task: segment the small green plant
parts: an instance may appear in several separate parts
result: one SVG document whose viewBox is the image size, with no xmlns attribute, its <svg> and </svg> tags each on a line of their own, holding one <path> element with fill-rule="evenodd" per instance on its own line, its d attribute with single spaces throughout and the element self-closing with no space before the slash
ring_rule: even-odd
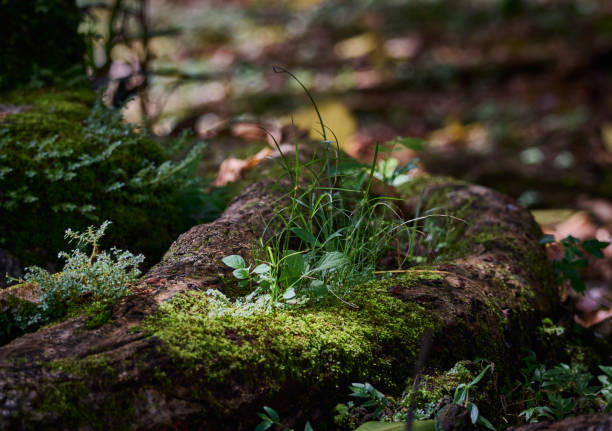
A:
<svg viewBox="0 0 612 431">
<path fill-rule="evenodd" d="M 453 403 L 461 405 L 467 409 L 470 417 L 471 422 L 475 425 L 479 425 L 491 430 L 495 431 L 495 427 L 485 418 L 481 415 L 476 404 L 470 401 L 469 392 L 474 391 L 475 387 L 481 380 L 489 369 L 491 368 L 491 364 L 488 364 L 471 382 L 459 384 L 455 390 L 453 399 Z M 435 424 L 438 428 L 438 423 Z"/>
<path fill-rule="evenodd" d="M 289 429 L 281 423 L 278 413 L 273 409 L 269 407 L 263 406 L 264 411 L 257 414 L 263 420 L 259 424 L 254 431 L 264 431 L 270 429 L 274 425 L 282 427 L 283 431 L 293 431 L 293 429 Z M 309 422 L 307 422 L 304 427 L 304 431 L 313 431 L 313 429 Z"/>
<path fill-rule="evenodd" d="M 602 250 L 610 244 L 609 242 L 603 242 L 596 239 L 590 239 L 582 241 L 570 235 L 560 241 L 564 253 L 562 258 L 558 259 L 553 262 L 553 268 L 556 280 L 558 285 L 563 285 L 567 280 L 576 292 L 582 293 L 585 289 L 585 285 L 579 272 L 581 268 L 587 267 L 588 263 L 584 253 L 587 253 L 595 257 L 600 258 L 604 257 Z M 549 244 L 555 242 L 554 235 L 546 235 L 540 240 L 540 244 Z"/>
<path fill-rule="evenodd" d="M 145 260 L 143 255 L 134 255 L 128 251 L 123 251 L 113 247 L 109 252 L 100 250 L 100 241 L 111 222 L 106 221 L 99 227 L 90 226 L 85 232 L 76 232 L 68 229 L 64 236 L 71 241 L 76 241 L 76 248 L 70 253 L 62 252 L 58 255 L 66 261 L 62 271 L 52 274 L 42 268 L 35 266 L 26 268 L 25 281 L 37 285 L 41 290 L 40 302 L 34 314 L 23 317 L 27 319 L 27 325 L 42 324 L 52 319 L 64 316 L 70 309 L 84 302 L 103 301 L 113 301 L 127 294 L 129 284 L 134 282 L 140 274 L 139 265 Z M 91 248 L 90 252 L 86 254 L 86 248 Z"/>
<path fill-rule="evenodd" d="M 3 119 L 0 131 L 0 246 L 15 255 L 25 266 L 53 264 L 60 268 L 56 253 L 64 244 L 64 233 L 67 228 L 84 230 L 91 224 L 111 220 L 116 224 L 104 239 L 120 248 L 144 254 L 153 262 L 164 253 L 176 236 L 195 224 L 211 220 L 219 214 L 224 198 L 208 186 L 207 181 L 195 174 L 206 145 L 185 135 L 164 144 L 145 131 L 123 121 L 121 110 L 107 108 L 90 89 L 74 90 L 46 89 L 38 92 L 9 94 L 7 102 L 30 105 L 30 109 Z"/>
<path fill-rule="evenodd" d="M 251 270 L 244 260 L 240 255 L 231 255 L 222 259 L 223 263 L 234 269 L 233 274 L 236 279 L 240 280 L 238 284 L 242 287 L 250 285 L 254 282 L 259 285 L 262 284 L 266 284 L 270 282 L 270 275 L 271 267 L 267 264 L 260 264 Z"/>
<path fill-rule="evenodd" d="M 296 140 L 295 145 L 295 158 L 291 159 L 283 153 L 277 143 L 285 176 L 291 183 L 290 191 L 278 201 L 289 202 L 275 209 L 275 219 L 269 222 L 251 257 L 255 265 L 252 270 L 242 256 L 228 256 L 222 261 L 234 269 L 233 274 L 243 286 L 256 285 L 252 295 L 266 295 L 273 304 L 302 304 L 308 301 L 320 301 L 332 296 L 353 307 L 357 306 L 341 299 L 348 293 L 350 284 L 373 278 L 376 267 L 381 258 L 391 250 L 392 242 L 403 238 L 413 243 L 416 225 L 411 227 L 399 217 L 393 204 L 394 197 L 373 195 L 372 184 L 377 177 L 386 186 L 408 181 L 407 173 L 416 166 L 413 162 L 400 167 L 397 160 L 378 161 L 379 151 L 392 151 L 396 145 L 412 148 L 422 148 L 422 141 L 411 138 L 398 138 L 376 147 L 373 162 L 367 166 L 342 156 L 336 140 L 330 140 L 317 107 L 306 87 L 303 88 L 312 102 L 321 123 L 322 147 L 309 161 L 301 161 Z M 296 79 L 289 71 L 279 69 Z"/>
<path fill-rule="evenodd" d="M 374 388 L 371 384 L 366 382 L 367 383 L 353 383 L 350 387 L 351 392 L 350 396 L 365 400 L 361 403 L 360 407 L 365 408 L 374 408 L 371 415 L 372 419 L 376 420 L 380 419 L 388 405 L 387 399 L 386 399 L 384 394 Z"/>
<path fill-rule="evenodd" d="M 384 420 L 389 420 L 391 410 L 390 409 L 394 402 L 393 398 L 386 396 L 369 383 L 352 383 L 349 387 L 351 393 L 348 395 L 358 400 L 337 404 L 335 408 L 336 414 L 334 420 L 341 429 L 354 429 L 361 424 L 361 426 Z"/>
<path fill-rule="evenodd" d="M 530 353 L 525 359 L 526 366 L 521 370 L 524 378 L 522 389 L 526 408 L 519 413 L 519 417 L 523 417 L 526 422 L 534 422 L 542 418 L 561 420 L 567 416 L 602 411 L 608 413 L 612 411 L 612 367 L 600 365 L 599 369 L 605 373 L 597 378 L 601 385 L 593 385 L 593 376 L 583 364 L 575 363 L 570 365 L 562 363 L 549 369 L 545 365 L 538 363 L 534 351 Z"/>
</svg>

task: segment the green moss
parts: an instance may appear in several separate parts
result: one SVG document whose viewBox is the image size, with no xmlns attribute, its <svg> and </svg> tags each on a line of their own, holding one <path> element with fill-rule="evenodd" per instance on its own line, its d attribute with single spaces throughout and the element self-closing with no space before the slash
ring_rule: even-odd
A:
<svg viewBox="0 0 612 431">
<path fill-rule="evenodd" d="M 76 377 L 85 377 L 95 375 L 99 376 L 100 378 L 114 375 L 114 370 L 107 359 L 104 354 L 95 355 L 89 356 L 83 359 L 65 359 L 49 362 L 45 364 L 51 371 L 58 371 L 69 374 Z"/>
<path fill-rule="evenodd" d="M 173 240 L 192 225 L 215 218 L 219 213 L 209 214 L 211 195 L 205 193 L 205 184 L 195 176 L 198 151 L 194 150 L 189 162 L 170 164 L 174 155 L 167 153 L 165 147 L 145 133 L 139 133 L 130 125 L 123 123 L 120 112 L 96 103 L 97 95 L 89 89 L 48 88 L 43 90 L 15 91 L 2 98 L 8 103 L 30 106 L 29 110 L 3 117 L 0 122 L 0 185 L 4 198 L 0 205 L 0 242 L 26 265 L 58 264 L 57 251 L 66 249 L 64 231 L 68 228 L 79 230 L 108 219 L 114 223 L 103 246 L 112 245 L 146 255 L 148 265 L 155 263 Z M 183 147 L 190 143 L 184 140 Z"/>
<path fill-rule="evenodd" d="M 0 299 L 0 346 L 25 333 L 35 329 L 35 325 L 30 323 L 30 318 L 34 316 L 38 311 L 37 304 L 23 299 L 17 296 L 7 295 Z"/>
<path fill-rule="evenodd" d="M 474 365 L 469 361 L 460 361 L 448 371 L 434 374 L 421 376 L 420 385 L 415 395 L 415 404 L 416 408 L 425 411 L 431 408 L 432 404 L 436 407 L 442 399 L 446 396 L 452 397 L 456 387 L 461 384 L 467 384 L 472 380 L 474 376 L 466 366 Z M 408 389 L 399 402 L 399 406 L 402 410 L 410 408 L 412 380 L 409 380 L 407 386 Z"/>
<path fill-rule="evenodd" d="M 85 327 L 88 329 L 95 329 L 102 326 L 107 323 L 111 322 L 111 305 L 106 301 L 97 301 L 87 305 L 83 309 L 83 313 L 87 320 L 86 319 Z"/>
<path fill-rule="evenodd" d="M 465 184 L 458 180 L 448 177 L 436 176 L 432 176 L 428 174 L 424 174 L 417 177 L 412 180 L 398 186 L 397 190 L 403 198 L 419 197 L 424 190 L 431 186 L 451 183 L 455 185 Z M 429 205 L 430 207 L 434 207 L 434 205 Z"/>
<path fill-rule="evenodd" d="M 246 296 L 254 289 L 247 284 L 246 286 L 239 286 L 239 280 L 232 275 L 221 277 L 219 285 L 219 291 L 224 294 L 228 298 L 233 300 L 241 296 Z"/>
<path fill-rule="evenodd" d="M 134 414 L 133 408 L 127 403 L 121 400 L 115 400 L 111 394 L 101 402 L 98 409 L 93 409 L 86 401 L 90 395 L 89 388 L 81 380 L 68 380 L 53 383 L 42 390 L 42 401 L 37 407 L 38 411 L 49 414 L 50 429 L 77 429 L 86 424 L 89 429 L 104 431 L 109 429 L 126 430 L 132 429 L 127 418 Z"/>
<path fill-rule="evenodd" d="M 387 288 L 393 284 L 412 282 L 407 277 L 399 277 L 382 281 L 374 281 L 355 287 L 349 299 L 360 307 L 357 311 L 336 301 L 294 310 L 281 310 L 268 314 L 262 313 L 243 316 L 228 315 L 217 317 L 209 316 L 210 308 L 209 298 L 203 293 L 191 292 L 177 296 L 162 306 L 157 314 L 144 323 L 145 330 L 165 341 L 165 349 L 186 367 L 194 367 L 205 375 L 204 380 L 208 383 L 222 382 L 233 374 L 238 374 L 255 386 L 260 378 L 272 382 L 273 387 L 290 379 L 314 384 L 324 379 L 338 382 L 359 381 L 369 381 L 386 388 L 394 387 L 409 374 L 411 360 L 415 355 L 422 335 L 426 327 L 440 327 L 440 322 L 418 305 L 403 302 L 388 295 Z"/>
<path fill-rule="evenodd" d="M 117 373 L 105 355 L 99 354 L 80 359 L 73 358 L 49 362 L 41 365 L 46 366 L 57 379 L 40 389 L 41 396 L 37 411 L 50 414 L 49 422 L 57 421 L 64 427 L 77 428 L 85 424 L 95 430 L 116 429 L 130 429 L 129 421 L 125 419 L 134 414 L 132 404 L 118 398 L 111 391 L 99 402 L 91 403 L 91 391 L 87 384 L 95 384 L 97 393 L 112 386 Z"/>
</svg>

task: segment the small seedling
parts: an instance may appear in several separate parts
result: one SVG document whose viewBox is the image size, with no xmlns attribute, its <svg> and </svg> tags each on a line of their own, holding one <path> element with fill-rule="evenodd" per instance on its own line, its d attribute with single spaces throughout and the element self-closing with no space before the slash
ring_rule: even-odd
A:
<svg viewBox="0 0 612 431">
<path fill-rule="evenodd" d="M 469 392 L 474 390 L 475 386 L 479 383 L 486 373 L 491 368 L 491 364 L 489 364 L 470 382 L 466 384 L 465 383 L 459 384 L 455 390 L 453 402 L 456 404 L 461 405 L 467 409 L 472 423 L 476 425 L 480 425 L 489 429 L 495 431 L 495 427 L 485 418 L 481 415 L 476 404 L 475 404 L 469 400 Z"/>
<path fill-rule="evenodd" d="M 349 387 L 352 392 L 350 396 L 365 400 L 361 405 L 361 407 L 368 408 L 374 408 L 372 415 L 372 418 L 376 420 L 380 418 L 384 412 L 387 406 L 387 401 L 384 394 L 374 388 L 371 384 L 366 382 L 367 383 L 354 383 Z"/>
</svg>

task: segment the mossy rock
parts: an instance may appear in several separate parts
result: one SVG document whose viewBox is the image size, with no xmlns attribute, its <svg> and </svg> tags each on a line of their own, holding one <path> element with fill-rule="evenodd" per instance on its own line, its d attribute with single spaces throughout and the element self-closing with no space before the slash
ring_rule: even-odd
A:
<svg viewBox="0 0 612 431">
<path fill-rule="evenodd" d="M 104 243 L 146 255 L 145 265 L 153 265 L 176 236 L 194 223 L 209 220 L 218 214 L 214 208 L 208 213 L 210 198 L 204 191 L 204 183 L 195 173 L 199 151 L 194 147 L 185 160 L 175 162 L 163 143 L 123 122 L 119 111 L 106 108 L 91 89 L 46 88 L 41 90 L 15 91 L 4 95 L 3 100 L 12 106 L 22 108 L 0 116 L 0 218 L 4 221 L 0 226 L 0 243 L 26 265 L 57 265 L 57 251 L 71 249 L 63 237 L 66 228 L 81 231 L 90 225 L 100 225 L 105 219 L 114 222 Z"/>
</svg>

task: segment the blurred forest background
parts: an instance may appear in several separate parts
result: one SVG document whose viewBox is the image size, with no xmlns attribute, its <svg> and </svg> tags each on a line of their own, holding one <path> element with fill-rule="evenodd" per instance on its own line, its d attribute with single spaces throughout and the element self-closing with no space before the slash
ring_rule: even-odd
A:
<svg viewBox="0 0 612 431">
<path fill-rule="evenodd" d="M 80 3 L 87 16 L 80 30 L 91 37 L 90 72 L 100 82 L 109 82 L 108 98 L 118 105 L 134 94 L 123 110 L 127 121 L 144 122 L 156 135 L 176 135 L 188 127 L 209 141 L 207 162 L 201 165 L 201 174 L 212 174 L 229 154 L 246 156 L 247 142 L 266 141 L 266 131 L 282 141 L 282 126 L 294 122 L 317 139 L 316 115 L 299 85 L 285 74 L 274 73 L 273 66 L 282 66 L 292 71 L 315 96 L 325 120 L 346 152 L 364 161 L 372 157 L 374 144 L 398 136 L 415 136 L 430 143 L 419 155 L 421 169 L 431 173 L 450 175 L 506 192 L 532 211 L 546 232 L 560 239 L 570 235 L 609 241 L 612 228 L 612 3 L 605 0 L 354 0 L 212 1 L 194 0 L 146 0 L 135 2 L 118 0 L 112 4 Z M 605 249 L 606 260 L 594 260 L 586 276 L 592 301 L 583 300 L 584 318 L 596 324 L 612 313 L 594 315 L 601 305 L 612 309 L 612 247 Z M 418 155 L 408 152 L 394 155 L 404 162 Z"/>
<path fill-rule="evenodd" d="M 402 135 L 421 137 L 431 143 L 421 158 L 427 171 L 452 175 L 493 187 L 518 198 L 523 205 L 533 208 L 588 205 L 583 201 L 612 195 L 612 101 L 610 95 L 612 60 L 612 3 L 605 1 L 486 0 L 344 1 L 301 0 L 285 1 L 177 1 L 151 0 L 133 3 L 120 0 L 109 6 L 83 4 L 90 18 L 80 27 L 95 39 L 91 60 L 94 75 L 101 79 L 110 77 L 117 104 L 131 91 L 142 89 L 125 110 L 126 119 L 135 122 L 145 121 L 157 135 L 175 134 L 190 126 L 217 146 L 239 145 L 240 140 L 266 136 L 253 125 L 263 125 L 273 131 L 276 123 L 293 115 L 298 126 L 313 131 L 316 119 L 300 87 L 286 75 L 273 73 L 274 65 L 290 69 L 315 95 L 328 125 L 337 134 L 343 149 L 359 158 L 368 158 L 374 143 Z"/>
<path fill-rule="evenodd" d="M 403 162 L 419 157 L 419 169 L 434 174 L 450 175 L 506 192 L 531 210 L 546 232 L 560 239 L 568 235 L 609 241 L 612 230 L 612 5 L 609 0 L 119 0 L 100 2 L 77 0 L 81 18 L 78 31 L 86 37 L 87 71 L 94 86 L 105 89 L 107 104 L 122 107 L 125 120 L 142 125 L 160 138 L 179 135 L 188 128 L 209 143 L 199 173 L 214 178 L 221 162 L 230 156 L 246 158 L 268 144 L 268 133 L 281 141 L 287 138 L 282 128 L 292 121 L 313 138 L 318 138 L 315 113 L 299 85 L 286 74 L 274 72 L 275 65 L 289 69 L 314 95 L 326 123 L 335 133 L 343 150 L 364 162 L 372 158 L 375 143 L 399 136 L 413 136 L 429 142 L 424 151 L 394 154 Z M 582 317 L 586 325 L 601 322 L 612 314 L 612 246 L 603 251 L 607 259 L 594 260 L 585 275 L 589 289 Z M 24 74 L 27 87 L 41 87 L 54 80 L 46 69 L 36 67 Z M 48 1 L 35 1 L 36 14 L 50 14 Z M 28 53 L 12 53 L 12 59 L 27 58 Z"/>
</svg>

